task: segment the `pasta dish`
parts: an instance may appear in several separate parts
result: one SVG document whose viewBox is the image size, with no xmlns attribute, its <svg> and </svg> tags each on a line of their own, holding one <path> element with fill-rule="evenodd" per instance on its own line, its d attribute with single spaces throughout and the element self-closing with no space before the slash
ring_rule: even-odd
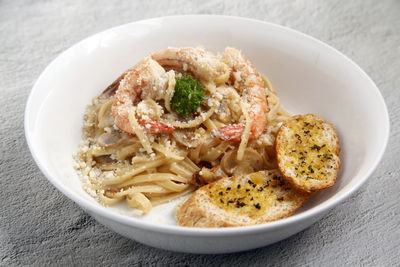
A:
<svg viewBox="0 0 400 267">
<path fill-rule="evenodd" d="M 275 137 L 282 122 L 290 116 L 281 105 L 277 96 L 268 79 L 258 73 L 254 67 L 239 51 L 233 48 L 226 48 L 222 54 L 216 55 L 201 48 L 169 48 L 151 54 L 126 71 L 88 106 L 84 117 L 83 138 L 75 157 L 76 167 L 84 182 L 83 189 L 106 207 L 125 200 L 129 206 L 145 213 L 149 212 L 153 206 L 161 204 L 193 191 L 199 186 L 226 177 L 247 174 L 267 169 L 277 169 L 277 163 L 274 148 Z"/>
</svg>

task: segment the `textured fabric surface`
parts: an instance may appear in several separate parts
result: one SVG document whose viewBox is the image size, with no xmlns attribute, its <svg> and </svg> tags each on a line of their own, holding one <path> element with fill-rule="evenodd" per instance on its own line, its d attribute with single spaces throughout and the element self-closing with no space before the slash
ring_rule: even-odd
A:
<svg viewBox="0 0 400 267">
<path fill-rule="evenodd" d="M 243 1 L 218 0 L 188 1 L 182 0 L 160 1 L 155 0 L 145 1 L 18 1 L 1 0 L 0 5 L 0 132 L 1 136 L 0 165 L 0 266 L 31 265 L 35 266 L 56 265 L 66 266 L 77 265 L 91 266 L 104 265 L 160 265 L 241 266 L 245 265 L 268 266 L 388 266 L 400 265 L 400 205 L 399 157 L 400 151 L 400 59 L 400 1 L 376 1 L 372 0 L 336 1 L 301 0 Z M 175 14 L 219 14 L 249 17 L 288 26 L 315 37 L 338 49 L 358 63 L 372 78 L 380 89 L 388 106 L 391 119 L 391 138 L 381 163 L 365 185 L 353 196 L 332 210 L 321 220 L 299 234 L 269 246 L 242 253 L 219 255 L 196 255 L 175 253 L 148 247 L 120 236 L 96 222 L 75 204 L 60 193 L 48 182 L 32 160 L 24 137 L 23 116 L 26 100 L 35 81 L 44 68 L 61 52 L 80 40 L 97 32 L 122 24 L 142 19 Z"/>
</svg>

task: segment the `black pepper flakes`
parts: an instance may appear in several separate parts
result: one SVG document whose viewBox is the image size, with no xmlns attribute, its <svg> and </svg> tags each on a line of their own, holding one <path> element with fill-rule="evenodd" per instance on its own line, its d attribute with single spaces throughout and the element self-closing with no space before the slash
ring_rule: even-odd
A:
<svg viewBox="0 0 400 267">
<path fill-rule="evenodd" d="M 239 183 L 237 186 L 237 189 L 240 189 L 241 187 L 241 185 Z"/>
<path fill-rule="evenodd" d="M 252 205 L 257 209 L 261 209 L 261 207 L 259 203 L 254 204 Z"/>
<path fill-rule="evenodd" d="M 296 133 L 295 135 L 299 142 L 302 143 L 302 141 L 300 135 Z"/>
<path fill-rule="evenodd" d="M 309 164 L 308 169 L 310 172 L 310 173 L 314 173 L 314 171 L 311 165 L 310 166 Z"/>
<path fill-rule="evenodd" d="M 244 202 L 237 201 L 236 203 L 236 207 L 238 208 L 242 207 L 246 205 Z"/>
<path fill-rule="evenodd" d="M 321 148 L 325 147 L 325 144 L 321 145 L 323 146 L 317 146 L 319 145 L 315 144 L 311 147 L 311 150 L 315 150 L 319 151 Z"/>
</svg>

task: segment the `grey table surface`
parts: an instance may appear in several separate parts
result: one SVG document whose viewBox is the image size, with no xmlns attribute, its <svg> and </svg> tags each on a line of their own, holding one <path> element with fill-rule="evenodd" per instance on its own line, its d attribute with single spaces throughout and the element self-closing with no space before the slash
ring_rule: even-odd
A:
<svg viewBox="0 0 400 267">
<path fill-rule="evenodd" d="M 89 266 L 130 265 L 194 265 L 241 266 L 245 265 L 280 266 L 400 266 L 400 192 L 400 104 L 400 1 L 375 1 L 371 0 L 337 1 L 300 0 L 244 1 L 215 0 L 191 1 L 178 0 L 164 1 L 46 1 L 14 1 L 0 0 L 0 132 L 1 136 L 0 165 L 0 252 L 1 266 L 31 265 L 35 266 L 54 265 L 66 266 L 77 265 Z M 391 135 L 387 149 L 381 162 L 368 181 L 358 192 L 332 210 L 321 220 L 302 232 L 287 239 L 269 246 L 241 253 L 217 255 L 197 255 L 176 253 L 152 248 L 122 237 L 98 223 L 75 204 L 59 192 L 47 181 L 32 159 L 24 137 L 23 116 L 26 101 L 34 82 L 46 66 L 61 52 L 80 40 L 97 32 L 122 24 L 143 19 L 176 14 L 218 14 L 248 17 L 279 24 L 290 27 L 315 37 L 338 49 L 358 63 L 374 80 L 386 101 L 391 120 Z"/>
</svg>

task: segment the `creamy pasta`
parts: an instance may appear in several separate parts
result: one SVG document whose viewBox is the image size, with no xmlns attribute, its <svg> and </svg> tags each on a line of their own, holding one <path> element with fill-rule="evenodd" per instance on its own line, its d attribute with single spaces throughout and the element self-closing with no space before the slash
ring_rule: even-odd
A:
<svg viewBox="0 0 400 267">
<path fill-rule="evenodd" d="M 130 100 L 126 116 L 122 118 L 120 95 L 125 85 L 129 83 L 129 75 L 138 70 L 137 65 L 130 69 L 89 105 L 85 114 L 82 142 L 75 156 L 76 168 L 84 181 L 83 188 L 98 201 L 107 206 L 116 204 L 121 201 L 126 201 L 128 205 L 145 213 L 149 212 L 153 206 L 161 204 L 193 191 L 197 186 L 225 177 L 250 173 L 265 169 L 277 168 L 274 147 L 275 136 L 282 122 L 290 116 L 281 105 L 276 93 L 267 78 L 253 72 L 254 67 L 235 49 L 218 56 L 210 55 L 210 59 L 206 58 L 209 54 L 200 48 L 194 48 L 186 53 L 199 53 L 198 57 L 204 57 L 203 62 L 192 62 L 189 56 L 178 55 L 180 62 L 172 56 L 161 57 L 156 53 L 149 57 L 163 68 L 157 76 L 153 73 L 149 75 L 152 86 L 145 87 L 136 77 L 133 83 L 141 86 L 140 93 L 134 92 L 136 99 Z M 186 74 L 191 75 L 204 86 L 205 92 L 199 107 L 188 115 L 180 116 L 173 109 L 177 81 Z M 214 79 L 207 79 L 206 67 L 212 68 L 214 59 L 219 61 L 224 68 Z M 260 115 L 265 121 L 261 130 L 254 128 Z M 265 113 L 253 99 L 260 98 L 263 102 L 265 97 Z M 253 84 L 257 84 L 259 78 L 263 88 L 252 88 Z M 212 67 L 195 64 L 204 64 L 207 59 Z M 127 125 L 121 127 L 122 122 Z"/>
</svg>

